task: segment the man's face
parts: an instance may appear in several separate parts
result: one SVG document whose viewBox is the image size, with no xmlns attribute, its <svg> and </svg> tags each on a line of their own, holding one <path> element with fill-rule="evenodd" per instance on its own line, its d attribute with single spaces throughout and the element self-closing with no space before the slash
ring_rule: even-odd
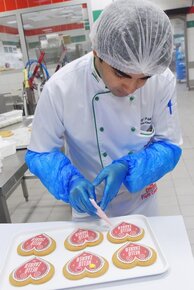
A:
<svg viewBox="0 0 194 290">
<path fill-rule="evenodd" d="M 133 93 L 138 89 L 142 87 L 150 77 L 151 76 L 146 76 L 143 74 L 126 74 L 112 67 L 103 61 L 98 58 L 94 52 L 95 58 L 95 65 L 98 72 L 103 81 L 107 88 L 111 91 L 113 95 L 120 97 L 123 97 Z"/>
</svg>

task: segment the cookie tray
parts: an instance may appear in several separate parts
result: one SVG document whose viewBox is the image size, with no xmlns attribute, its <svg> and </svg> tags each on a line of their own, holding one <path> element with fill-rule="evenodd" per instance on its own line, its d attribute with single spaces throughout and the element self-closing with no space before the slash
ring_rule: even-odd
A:
<svg viewBox="0 0 194 290">
<path fill-rule="evenodd" d="M 117 268 L 112 262 L 112 255 L 125 243 L 119 244 L 113 244 L 108 241 L 106 235 L 109 228 L 103 221 L 99 220 L 88 223 L 74 223 L 72 227 L 67 227 L 67 223 L 64 223 L 64 227 L 56 222 L 56 227 L 48 227 L 45 222 L 45 226 L 42 230 L 32 231 L 23 232 L 15 237 L 11 242 L 11 246 L 8 248 L 8 252 L 6 262 L 0 275 L 0 290 L 11 290 L 19 288 L 25 290 L 35 289 L 48 290 L 55 290 L 70 289 L 75 287 L 84 286 L 116 281 L 150 276 L 152 280 L 152 276 L 164 273 L 168 270 L 169 266 L 167 261 L 146 217 L 141 215 L 133 215 L 129 216 L 125 216 L 110 219 L 115 226 L 122 221 L 129 222 L 141 227 L 145 230 L 145 235 L 138 243 L 154 248 L 157 253 L 157 261 L 152 265 L 144 267 L 136 267 L 131 269 L 125 270 Z M 57 246 L 54 252 L 41 258 L 53 264 L 55 268 L 55 274 L 51 280 L 43 284 L 36 285 L 28 284 L 27 286 L 17 287 L 11 285 L 9 281 L 9 274 L 16 268 L 30 259 L 33 256 L 24 257 L 17 255 L 17 246 L 23 241 L 31 237 L 41 233 L 45 233 L 53 238 L 56 242 Z M 105 274 L 97 278 L 88 278 L 86 277 L 80 280 L 69 280 L 63 276 L 62 270 L 65 263 L 78 254 L 85 250 L 98 255 L 99 254 L 107 260 L 109 264 L 109 269 Z M 78 228 L 83 228 L 102 231 L 104 238 L 102 243 L 93 247 L 88 247 L 81 251 L 71 252 L 64 248 L 64 241 L 66 237 Z M 104 285 L 99 285 L 98 290 Z"/>
</svg>

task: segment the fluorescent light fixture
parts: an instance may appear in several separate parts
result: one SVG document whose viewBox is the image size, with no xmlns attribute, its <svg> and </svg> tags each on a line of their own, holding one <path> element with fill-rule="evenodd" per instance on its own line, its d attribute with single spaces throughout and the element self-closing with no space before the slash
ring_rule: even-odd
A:
<svg viewBox="0 0 194 290">
<path fill-rule="evenodd" d="M 8 21 L 7 24 L 15 24 L 16 22 L 16 20 L 11 20 L 13 21 Z"/>
<path fill-rule="evenodd" d="M 33 28 L 35 27 L 29 24 L 24 24 L 23 27 L 25 29 Z"/>
</svg>

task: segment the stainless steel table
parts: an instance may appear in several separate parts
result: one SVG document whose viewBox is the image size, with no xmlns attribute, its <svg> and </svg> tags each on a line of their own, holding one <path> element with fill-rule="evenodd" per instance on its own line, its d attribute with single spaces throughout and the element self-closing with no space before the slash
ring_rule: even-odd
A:
<svg viewBox="0 0 194 290">
<path fill-rule="evenodd" d="M 6 201 L 20 183 L 22 187 L 24 197 L 28 202 L 28 192 L 26 184 L 26 179 L 36 178 L 33 176 L 24 176 L 24 175 L 28 168 L 25 162 L 26 147 L 25 148 L 16 151 L 16 154 L 7 157 L 3 159 L 3 169 L 0 175 L 0 223 L 10 223 L 11 221 Z M 32 120 L 33 120 L 33 116 L 29 116 L 27 117 L 23 117 L 23 121 L 15 124 L 10 125 L 0 129 L 0 130 L 12 130 L 20 128 L 26 127 L 31 124 Z"/>
<path fill-rule="evenodd" d="M 25 162 L 25 156 L 26 150 L 17 150 L 16 154 L 12 155 L 9 156 L 3 159 L 3 169 L 1 173 L 0 174 L 0 223 L 10 223 L 11 221 L 6 201 L 20 183 L 22 187 L 24 196 L 27 202 L 28 198 L 28 193 L 25 180 L 24 175 L 28 168 Z"/>
</svg>

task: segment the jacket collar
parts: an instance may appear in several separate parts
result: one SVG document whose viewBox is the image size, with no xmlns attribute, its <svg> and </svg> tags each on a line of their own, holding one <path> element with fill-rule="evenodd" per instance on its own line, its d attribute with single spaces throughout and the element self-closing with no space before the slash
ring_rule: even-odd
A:
<svg viewBox="0 0 194 290">
<path fill-rule="evenodd" d="M 95 59 L 93 55 L 92 57 L 91 68 L 91 73 L 93 78 L 98 85 L 98 87 L 104 91 L 107 91 L 105 92 L 109 91 L 108 88 L 107 89 L 103 81 L 99 75 L 95 67 L 95 62 L 94 64 Z"/>
</svg>

